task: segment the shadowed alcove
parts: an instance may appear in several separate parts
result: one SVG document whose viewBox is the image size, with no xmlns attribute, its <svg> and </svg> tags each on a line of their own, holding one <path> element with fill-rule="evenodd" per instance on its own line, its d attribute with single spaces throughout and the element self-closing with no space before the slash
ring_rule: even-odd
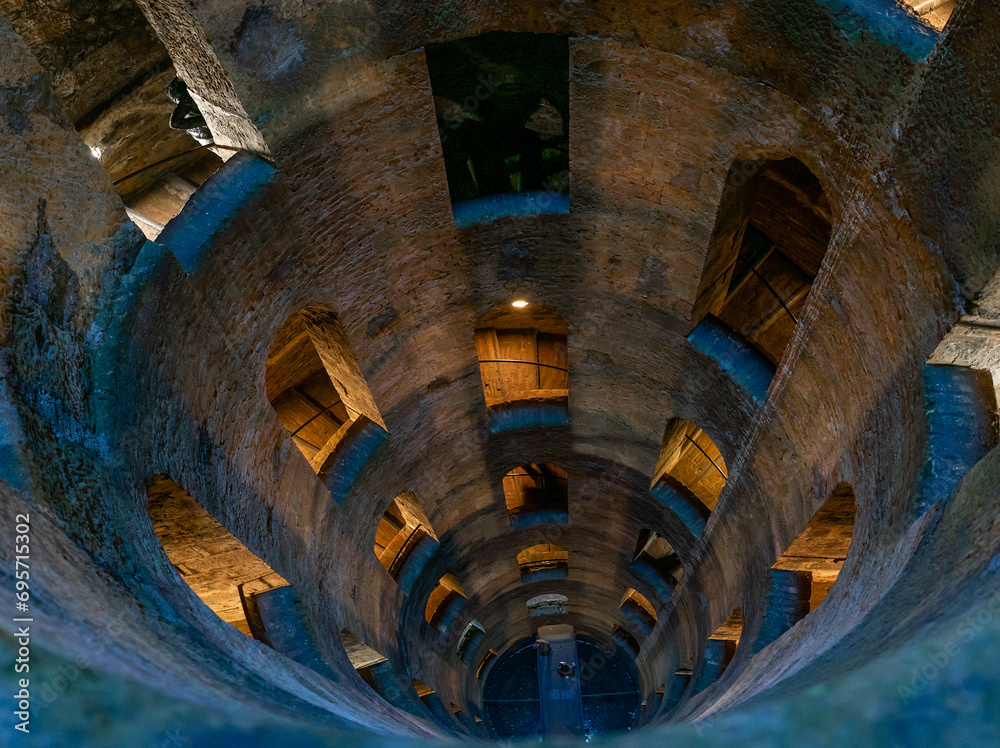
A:
<svg viewBox="0 0 1000 748">
<path fill-rule="evenodd" d="M 367 424 L 372 423 L 384 429 L 384 424 L 336 315 L 325 307 L 311 306 L 293 315 L 275 332 L 267 359 L 265 387 L 268 400 L 292 439 L 317 473 L 323 474 L 329 467 L 336 451 Z"/>
<path fill-rule="evenodd" d="M 711 314 L 751 344 L 775 365 L 780 361 L 804 308 L 808 294 L 819 271 L 831 237 L 833 219 L 829 201 L 817 177 L 798 158 L 736 160 L 729 170 L 693 311 L 694 322 Z"/>
<path fill-rule="evenodd" d="M 153 479 L 148 485 L 148 511 L 155 531 L 170 561 L 180 576 L 207 606 L 222 619 L 247 635 L 253 635 L 248 618 L 253 616 L 252 599 L 258 593 L 288 585 L 285 580 L 230 533 L 191 497 L 180 485 L 164 474 Z"/>
<path fill-rule="evenodd" d="M 563 195 L 568 192 L 569 136 L 569 49 L 566 37 L 548 34 L 496 32 L 429 46 L 426 54 L 448 184 L 456 218 L 461 224 L 482 211 L 484 215 L 524 212 L 565 212 Z"/>
</svg>

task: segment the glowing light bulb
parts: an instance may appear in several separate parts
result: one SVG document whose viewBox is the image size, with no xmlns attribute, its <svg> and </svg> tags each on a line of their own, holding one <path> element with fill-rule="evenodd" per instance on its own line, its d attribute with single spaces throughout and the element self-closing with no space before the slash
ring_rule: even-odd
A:
<svg viewBox="0 0 1000 748">
<path fill-rule="evenodd" d="M 529 302 L 525 300 L 516 300 L 512 302 L 512 306 L 519 309 L 524 308 L 528 306 Z"/>
</svg>

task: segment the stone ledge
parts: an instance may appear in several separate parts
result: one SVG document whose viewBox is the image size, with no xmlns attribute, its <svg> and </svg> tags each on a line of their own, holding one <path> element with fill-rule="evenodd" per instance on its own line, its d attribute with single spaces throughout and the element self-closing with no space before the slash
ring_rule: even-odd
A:
<svg viewBox="0 0 1000 748">
<path fill-rule="evenodd" d="M 202 257 L 211 245 L 213 240 L 260 191 L 272 178 L 276 172 L 276 168 L 256 155 L 244 152 L 238 154 L 227 162 L 194 193 L 177 216 L 168 222 L 157 238 L 157 242 L 168 248 L 175 256 L 189 276 L 196 269 Z"/>
</svg>

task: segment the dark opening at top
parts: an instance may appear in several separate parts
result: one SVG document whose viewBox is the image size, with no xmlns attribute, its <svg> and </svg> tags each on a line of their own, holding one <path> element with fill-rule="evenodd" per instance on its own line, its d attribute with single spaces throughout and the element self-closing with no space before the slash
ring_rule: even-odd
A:
<svg viewBox="0 0 1000 748">
<path fill-rule="evenodd" d="M 569 49 L 566 37 L 526 33 L 493 32 L 476 37 L 429 46 L 426 52 L 451 198 L 456 207 L 456 220 L 461 221 L 457 204 L 485 200 L 478 208 L 491 208 L 497 213 L 530 213 L 565 212 L 567 206 L 569 155 Z"/>
</svg>

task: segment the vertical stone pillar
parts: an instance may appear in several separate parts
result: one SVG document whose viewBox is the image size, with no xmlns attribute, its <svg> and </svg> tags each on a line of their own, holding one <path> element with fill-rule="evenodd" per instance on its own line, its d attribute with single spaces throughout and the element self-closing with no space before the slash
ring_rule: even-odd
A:
<svg viewBox="0 0 1000 748">
<path fill-rule="evenodd" d="M 1000 219 L 996 207 L 1000 200 L 1000 75 L 1000 5 L 994 0 L 967 0 L 960 2 L 928 63 L 921 89 L 915 104 L 906 116 L 895 156 L 895 171 L 901 186 L 903 207 L 928 242 L 944 254 L 967 299 L 972 299 L 1000 266 Z"/>
<path fill-rule="evenodd" d="M 156 33 L 166 48 L 179 75 L 184 81 L 208 124 L 216 143 L 266 156 L 270 153 L 264 139 L 247 114 L 226 71 L 221 64 L 185 0 L 136 0 Z"/>
<path fill-rule="evenodd" d="M 542 718 L 546 738 L 583 735 L 582 699 L 575 632 L 572 626 L 566 625 L 541 626 L 538 631 L 539 643 L 547 641 L 548 647 L 539 646 L 537 650 L 538 672 Z"/>
<path fill-rule="evenodd" d="M 811 573 L 807 572 L 779 569 L 771 569 L 769 573 L 770 577 L 770 587 L 767 598 L 764 618 L 759 632 L 753 644 L 753 653 L 759 652 L 782 635 L 808 614 L 811 595 Z"/>
</svg>

